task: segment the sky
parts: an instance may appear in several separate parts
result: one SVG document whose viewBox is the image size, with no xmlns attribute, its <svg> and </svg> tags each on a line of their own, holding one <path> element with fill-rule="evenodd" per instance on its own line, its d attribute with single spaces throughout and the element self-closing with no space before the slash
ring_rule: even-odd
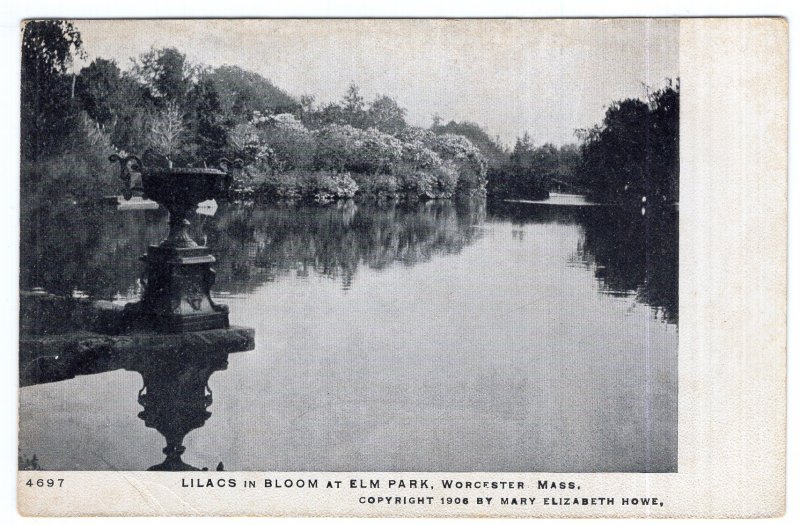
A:
<svg viewBox="0 0 800 525">
<path fill-rule="evenodd" d="M 643 84 L 658 90 L 668 78 L 678 77 L 678 21 L 669 19 L 563 20 L 351 20 L 237 20 L 79 20 L 74 23 L 81 33 L 89 61 L 74 64 L 77 70 L 98 57 L 114 59 L 125 70 L 131 59 L 155 47 L 177 47 L 190 61 L 214 66 L 235 65 L 261 74 L 293 96 L 313 95 L 320 104 L 341 99 L 351 83 L 358 85 L 367 100 L 386 94 L 407 109 L 408 123 L 428 127 L 436 114 L 444 121 L 473 121 L 509 146 L 527 130 L 536 145 L 549 142 L 559 145 L 578 142 L 573 131 L 599 123 L 611 101 L 647 95 Z"/>
</svg>

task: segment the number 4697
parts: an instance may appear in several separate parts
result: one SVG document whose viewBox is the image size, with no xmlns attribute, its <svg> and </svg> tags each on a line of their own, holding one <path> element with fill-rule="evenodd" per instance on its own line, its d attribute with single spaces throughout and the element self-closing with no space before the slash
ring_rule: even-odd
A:
<svg viewBox="0 0 800 525">
<path fill-rule="evenodd" d="M 29 479 L 25 484 L 26 486 L 33 487 L 62 487 L 64 480 L 60 478 L 58 479 L 40 479 L 33 480 L 35 479 Z"/>
</svg>

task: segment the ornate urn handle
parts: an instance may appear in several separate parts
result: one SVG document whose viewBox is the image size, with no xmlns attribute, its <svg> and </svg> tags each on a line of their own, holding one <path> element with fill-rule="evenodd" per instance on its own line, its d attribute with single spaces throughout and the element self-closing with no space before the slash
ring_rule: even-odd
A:
<svg viewBox="0 0 800 525">
<path fill-rule="evenodd" d="M 218 162 L 218 166 L 221 171 L 225 173 L 225 177 L 220 180 L 220 186 L 217 188 L 220 193 L 220 195 L 230 199 L 230 189 L 233 179 L 232 175 L 230 173 L 230 168 L 242 169 L 244 166 L 244 162 L 238 158 L 231 160 L 225 157 L 221 157 Z"/>
<path fill-rule="evenodd" d="M 234 167 L 238 169 L 243 168 L 244 164 L 242 160 L 238 158 L 231 160 L 225 157 L 221 157 L 218 162 L 218 166 L 222 172 L 228 173 L 230 167 Z"/>
<path fill-rule="evenodd" d="M 141 174 L 142 172 L 143 166 L 140 158 L 135 155 L 129 155 L 125 157 L 122 157 L 116 154 L 109 155 L 109 162 L 119 162 L 120 166 L 120 179 L 124 182 L 123 194 L 124 200 L 130 200 L 133 194 L 131 184 L 131 170 Z"/>
</svg>

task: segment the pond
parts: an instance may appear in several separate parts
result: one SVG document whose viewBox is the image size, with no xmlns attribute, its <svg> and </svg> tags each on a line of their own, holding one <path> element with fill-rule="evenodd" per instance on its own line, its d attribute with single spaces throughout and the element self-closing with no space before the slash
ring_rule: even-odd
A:
<svg viewBox="0 0 800 525">
<path fill-rule="evenodd" d="M 289 471 L 413 471 L 668 472 L 677 470 L 678 311 L 677 208 L 639 212 L 607 206 L 587 206 L 579 197 L 555 196 L 551 201 L 488 203 L 484 201 L 371 204 L 344 202 L 331 206 L 221 204 L 214 217 L 198 215 L 193 221 L 194 238 L 212 248 L 217 256 L 215 299 L 231 307 L 231 323 L 256 328 L 256 349 L 229 357 L 229 366 L 211 375 L 212 416 L 184 439 L 186 463 L 212 469 L 222 461 L 226 470 Z M 20 389 L 20 454 L 52 470 L 143 470 L 163 460 L 164 438 L 137 418 L 141 375 L 120 370 Z M 124 302 L 135 300 L 141 291 L 139 256 L 167 233 L 166 216 L 161 210 L 119 211 L 111 207 L 33 209 L 22 218 L 21 286 Z"/>
</svg>

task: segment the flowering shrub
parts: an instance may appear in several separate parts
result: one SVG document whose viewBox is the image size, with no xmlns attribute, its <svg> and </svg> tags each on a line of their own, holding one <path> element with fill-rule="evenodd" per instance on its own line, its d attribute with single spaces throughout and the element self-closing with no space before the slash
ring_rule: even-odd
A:
<svg viewBox="0 0 800 525">
<path fill-rule="evenodd" d="M 249 164 L 267 161 L 274 157 L 274 151 L 263 141 L 254 125 L 250 123 L 237 124 L 228 134 L 228 141 L 235 157 L 239 158 Z"/>
<path fill-rule="evenodd" d="M 437 184 L 437 189 L 438 194 L 437 198 L 449 198 L 456 192 L 459 179 L 459 172 L 453 163 L 449 162 L 445 162 L 443 165 L 432 170 Z"/>
<path fill-rule="evenodd" d="M 250 124 L 254 127 L 260 143 L 268 147 L 270 151 L 270 166 L 277 171 L 285 171 L 295 169 L 309 169 L 312 165 L 316 148 L 316 141 L 312 133 L 298 120 L 292 114 L 282 114 L 265 116 L 255 112 Z"/>
<path fill-rule="evenodd" d="M 322 202 L 351 197 L 357 192 L 382 198 L 398 196 L 402 194 L 424 199 L 449 198 L 457 192 L 471 194 L 484 191 L 486 180 L 486 160 L 467 138 L 457 135 L 437 135 L 427 130 L 407 128 L 396 136 L 371 128 L 365 130 L 344 124 L 329 124 L 311 132 L 291 114 L 267 115 L 255 114 L 251 122 L 236 128 L 232 136 L 241 143 L 241 150 L 263 153 L 249 155 L 256 160 L 247 170 L 249 178 L 241 186 L 273 198 L 282 199 L 302 198 Z"/>
<path fill-rule="evenodd" d="M 312 172 L 302 176 L 302 192 L 304 198 L 320 203 L 327 203 L 339 199 L 346 199 L 354 197 L 359 187 L 348 173 L 316 172 Z"/>
<path fill-rule="evenodd" d="M 315 171 L 309 172 L 294 170 L 287 172 L 270 174 L 263 177 L 255 189 L 256 193 L 270 199 L 281 200 L 288 200 L 301 199 L 324 203 L 339 199 L 353 198 L 358 190 L 358 186 L 349 173 L 340 173 L 321 171 Z"/>
<path fill-rule="evenodd" d="M 405 164 L 412 166 L 417 169 L 429 169 L 436 168 L 442 165 L 442 160 L 439 155 L 429 148 L 422 142 L 418 140 L 408 142 L 403 142 L 403 146 L 402 159 Z"/>
<path fill-rule="evenodd" d="M 360 140 L 357 144 L 356 157 L 357 161 L 352 164 L 362 164 L 359 166 L 364 172 L 384 173 L 388 173 L 402 160 L 403 152 L 403 143 L 395 137 L 381 132 L 373 128 L 360 132 Z"/>
<path fill-rule="evenodd" d="M 289 200 L 298 199 L 302 197 L 303 190 L 300 178 L 294 173 L 282 173 L 278 174 L 272 174 L 265 176 L 262 183 L 256 187 L 256 192 L 266 197 L 277 200 Z"/>
<path fill-rule="evenodd" d="M 459 176 L 457 188 L 459 193 L 470 194 L 479 194 L 485 191 L 487 168 L 486 160 L 479 150 L 466 138 L 460 135 L 450 134 L 438 135 L 428 130 L 417 128 L 408 128 L 397 136 L 406 143 L 420 145 L 435 153 L 443 161 L 450 161 L 457 171 Z"/>
<path fill-rule="evenodd" d="M 371 196 L 379 199 L 396 198 L 401 191 L 401 186 L 397 176 L 390 174 L 363 174 L 353 173 L 352 176 L 358 186 L 360 195 Z"/>
<path fill-rule="evenodd" d="M 361 173 L 389 173 L 395 165 L 402 160 L 403 152 L 403 143 L 394 137 L 372 128 L 364 130 L 347 125 L 332 124 L 319 129 L 314 133 L 317 143 L 316 155 L 314 164 L 317 168 L 341 171 L 351 171 Z"/>
<path fill-rule="evenodd" d="M 398 170 L 397 176 L 401 190 L 407 194 L 422 199 L 451 198 L 456 191 L 459 178 L 459 174 L 452 164 L 448 162 L 439 167 L 426 170 L 412 169 L 408 167 Z"/>
<path fill-rule="evenodd" d="M 345 170 L 350 162 L 355 157 L 355 153 L 357 146 L 357 134 L 355 128 L 348 126 L 343 126 L 332 124 L 325 127 L 314 132 L 317 146 L 315 153 L 314 166 L 319 169 Z"/>
</svg>

